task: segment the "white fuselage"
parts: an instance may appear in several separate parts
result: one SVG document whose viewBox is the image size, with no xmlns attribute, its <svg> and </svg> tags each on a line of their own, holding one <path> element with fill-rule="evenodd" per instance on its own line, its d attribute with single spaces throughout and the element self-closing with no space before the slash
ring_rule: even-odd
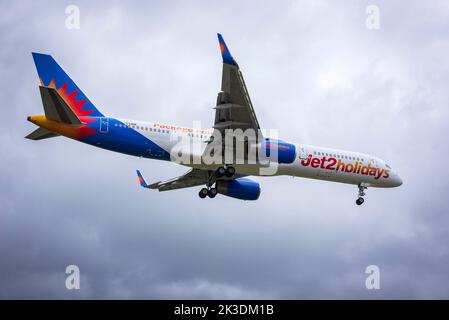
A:
<svg viewBox="0 0 449 320">
<path fill-rule="evenodd" d="M 269 176 L 280 175 L 287 175 L 315 179 L 373 187 L 396 187 L 402 184 L 401 177 L 386 162 L 376 157 L 363 153 L 299 144 L 293 144 L 296 148 L 296 154 L 294 160 L 290 163 L 279 163 L 272 161 L 268 164 L 243 164 L 233 163 L 237 173 L 241 175 Z M 205 130 L 155 123 L 118 119 L 122 123 L 149 139 L 172 155 L 171 160 L 190 167 L 209 170 L 216 170 L 221 164 L 205 164 L 200 161 L 198 163 L 182 162 L 177 158 L 174 150 L 178 150 L 184 145 L 197 145 L 198 147 L 183 148 L 196 156 L 201 157 L 213 132 L 213 128 Z"/>
</svg>

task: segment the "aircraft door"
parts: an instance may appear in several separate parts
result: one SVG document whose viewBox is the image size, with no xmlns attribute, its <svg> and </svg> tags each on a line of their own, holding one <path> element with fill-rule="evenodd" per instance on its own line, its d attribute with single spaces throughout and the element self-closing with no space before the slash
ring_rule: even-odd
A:
<svg viewBox="0 0 449 320">
<path fill-rule="evenodd" d="M 305 147 L 303 146 L 299 146 L 298 153 L 298 155 L 299 159 L 304 160 L 302 159 L 307 159 L 307 151 Z"/>
<path fill-rule="evenodd" d="M 102 133 L 108 133 L 109 123 L 109 118 L 104 117 L 100 119 L 100 127 L 99 132 Z"/>
</svg>

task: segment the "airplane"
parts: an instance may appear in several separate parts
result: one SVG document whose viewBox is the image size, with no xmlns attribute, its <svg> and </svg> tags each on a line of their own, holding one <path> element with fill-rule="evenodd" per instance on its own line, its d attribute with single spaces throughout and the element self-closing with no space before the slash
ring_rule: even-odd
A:
<svg viewBox="0 0 449 320">
<path fill-rule="evenodd" d="M 147 183 L 138 169 L 137 174 L 140 185 L 145 188 L 164 191 L 199 186 L 203 186 L 199 191 L 199 198 L 213 198 L 219 194 L 243 200 L 257 200 L 261 193 L 260 183 L 250 179 L 249 176 L 290 176 L 315 179 L 356 185 L 358 189 L 357 206 L 364 203 L 365 190 L 369 187 L 390 188 L 402 185 L 402 181 L 398 173 L 385 161 L 377 157 L 362 153 L 288 142 L 268 136 L 260 127 L 241 70 L 229 50 L 221 34 L 217 34 L 222 58 L 222 83 L 215 107 L 215 121 L 211 129 L 192 128 L 153 122 L 148 122 L 109 117 L 100 112 L 75 83 L 50 55 L 32 52 L 40 83 L 39 88 L 44 111 L 43 115 L 28 116 L 27 120 L 40 127 L 25 137 L 32 140 L 40 140 L 58 136 L 63 136 L 101 148 L 138 157 L 175 162 L 190 168 L 185 174 L 170 180 Z M 229 144 L 228 133 L 234 134 Z"/>
</svg>

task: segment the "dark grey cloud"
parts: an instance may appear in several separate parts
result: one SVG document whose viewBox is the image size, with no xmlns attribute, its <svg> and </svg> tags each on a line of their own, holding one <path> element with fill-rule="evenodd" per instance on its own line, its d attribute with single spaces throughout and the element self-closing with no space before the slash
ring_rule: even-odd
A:
<svg viewBox="0 0 449 320">
<path fill-rule="evenodd" d="M 0 96 L 3 122 L 0 128 L 1 176 L 0 193 L 0 298 L 413 298 L 448 298 L 449 224 L 445 197 L 449 190 L 446 168 L 448 116 L 448 6 L 445 1 L 421 2 L 377 1 L 381 14 L 381 29 L 373 32 L 365 28 L 365 8 L 371 1 L 319 1 L 251 2 L 189 2 L 153 3 L 107 1 L 91 2 L 77 1 L 81 11 L 81 30 L 65 29 L 65 3 L 1 2 Z M 390 190 L 369 189 L 365 206 L 355 208 L 356 187 L 288 177 L 259 178 L 264 190 L 258 202 L 242 202 L 223 197 L 205 201 L 198 198 L 194 188 L 158 194 L 138 188 L 133 170 L 141 168 L 149 180 L 170 178 L 186 171 L 177 165 L 135 158 L 98 149 L 62 138 L 33 142 L 22 138 L 34 129 L 25 116 L 42 112 L 31 51 L 50 52 L 105 114 L 190 126 L 195 119 L 209 126 L 213 120 L 212 108 L 220 85 L 221 64 L 215 32 L 222 32 L 244 73 L 261 124 L 267 128 L 281 128 L 281 137 L 293 141 L 363 151 L 389 160 L 404 178 L 404 186 Z M 81 269 L 81 291 L 65 290 L 65 266 L 76 263 Z M 365 290 L 365 267 L 374 263 L 381 269 L 381 291 Z"/>
</svg>

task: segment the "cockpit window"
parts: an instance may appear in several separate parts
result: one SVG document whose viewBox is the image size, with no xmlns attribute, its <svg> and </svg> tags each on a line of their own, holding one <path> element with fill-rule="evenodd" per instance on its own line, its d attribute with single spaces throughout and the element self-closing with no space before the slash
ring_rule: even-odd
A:
<svg viewBox="0 0 449 320">
<path fill-rule="evenodd" d="M 391 170 L 391 167 L 387 164 L 385 164 L 386 167 Z"/>
</svg>

